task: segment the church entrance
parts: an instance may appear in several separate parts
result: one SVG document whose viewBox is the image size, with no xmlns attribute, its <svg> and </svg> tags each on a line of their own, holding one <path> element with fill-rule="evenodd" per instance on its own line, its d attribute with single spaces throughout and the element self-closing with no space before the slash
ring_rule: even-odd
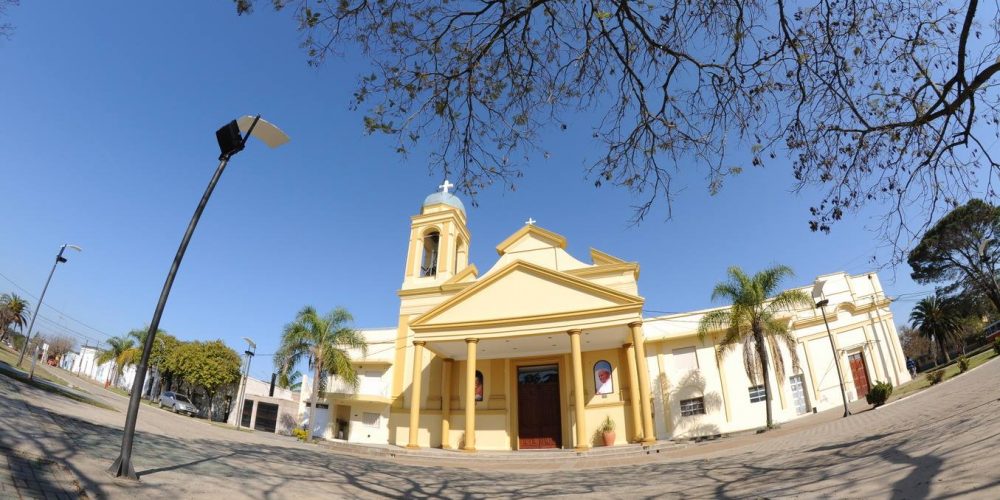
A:
<svg viewBox="0 0 1000 500">
<path fill-rule="evenodd" d="M 518 433 L 519 449 L 533 449 L 560 448 L 562 435 L 561 422 L 558 365 L 529 366 L 518 367 L 517 375 L 518 407 Z"/>
</svg>

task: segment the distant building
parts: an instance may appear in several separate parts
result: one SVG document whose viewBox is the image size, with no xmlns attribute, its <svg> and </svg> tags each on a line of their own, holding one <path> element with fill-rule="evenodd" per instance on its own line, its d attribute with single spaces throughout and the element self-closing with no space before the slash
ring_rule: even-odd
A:
<svg viewBox="0 0 1000 500">
<path fill-rule="evenodd" d="M 79 376 L 92 379 L 96 382 L 104 384 L 112 381 L 110 380 L 114 370 L 114 361 L 109 361 L 99 365 L 96 361 L 102 351 L 96 347 L 84 346 L 77 352 L 70 351 L 64 355 L 59 366 Z M 135 366 L 125 366 L 118 378 L 116 386 L 126 391 L 130 390 L 135 377 Z"/>
<path fill-rule="evenodd" d="M 247 380 L 242 411 L 237 411 L 238 400 L 240 393 L 239 386 L 231 403 L 227 423 L 234 426 L 239 418 L 241 427 L 266 432 L 288 434 L 297 426 L 299 407 L 298 398 L 299 394 L 291 390 L 282 388 L 276 386 L 272 387 L 270 383 L 249 376 Z"/>
</svg>

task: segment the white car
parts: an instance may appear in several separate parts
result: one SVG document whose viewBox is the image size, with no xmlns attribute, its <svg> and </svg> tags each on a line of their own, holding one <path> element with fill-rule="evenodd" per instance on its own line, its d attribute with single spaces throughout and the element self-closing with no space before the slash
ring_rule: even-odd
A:
<svg viewBox="0 0 1000 500">
<path fill-rule="evenodd" d="M 198 409 L 185 395 L 176 393 L 171 391 L 165 391 L 160 396 L 158 402 L 160 408 L 168 407 L 176 413 L 185 413 L 191 416 L 195 416 L 199 411 Z"/>
</svg>

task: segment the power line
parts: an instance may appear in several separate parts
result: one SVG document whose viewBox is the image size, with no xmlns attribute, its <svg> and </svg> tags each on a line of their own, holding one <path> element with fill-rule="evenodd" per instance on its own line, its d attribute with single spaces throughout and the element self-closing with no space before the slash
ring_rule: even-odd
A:
<svg viewBox="0 0 1000 500">
<path fill-rule="evenodd" d="M 69 315 L 58 309 L 46 303 L 42 304 L 49 309 L 58 313 L 67 319 L 71 320 L 91 330 L 109 338 L 113 336 Z M 38 297 L 33 294 L 25 288 L 12 280 L 4 274 L 0 273 L 0 277 L 9 282 L 22 291 L 27 295 L 37 301 Z"/>
</svg>

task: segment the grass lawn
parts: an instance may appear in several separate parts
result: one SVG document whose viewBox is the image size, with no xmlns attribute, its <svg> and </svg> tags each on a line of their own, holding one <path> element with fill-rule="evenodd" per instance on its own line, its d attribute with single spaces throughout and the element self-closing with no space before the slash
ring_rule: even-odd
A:
<svg viewBox="0 0 1000 500">
<path fill-rule="evenodd" d="M 81 392 L 43 380 L 36 376 L 32 379 L 22 372 L 15 369 L 12 364 L 7 363 L 5 360 L 0 360 L 0 376 L 5 376 L 22 383 L 44 391 L 53 394 L 108 410 L 119 411 L 108 405 L 90 398 L 86 393 Z M 37 376 L 41 372 L 36 370 Z M 16 357 L 14 361 L 16 364 Z"/>
<path fill-rule="evenodd" d="M 40 363 L 36 365 L 34 377 L 41 378 L 62 386 L 69 387 L 70 385 L 64 380 L 52 374 L 44 367 Z M 12 353 L 5 348 L 0 348 L 0 362 L 6 363 L 12 367 L 16 366 L 17 361 L 19 354 Z M 30 358 L 26 356 L 22 364 L 22 369 L 27 372 L 30 371 Z"/>
<path fill-rule="evenodd" d="M 918 374 L 914 380 L 905 384 L 895 388 L 888 402 L 894 401 L 913 394 L 930 386 L 930 384 L 925 375 L 928 371 Z M 970 357 L 969 370 L 973 369 L 991 359 L 996 357 L 996 352 L 991 348 L 983 352 Z M 945 371 L 944 380 L 948 380 L 956 376 L 960 376 L 958 364 L 957 362 L 940 369 Z"/>
</svg>

